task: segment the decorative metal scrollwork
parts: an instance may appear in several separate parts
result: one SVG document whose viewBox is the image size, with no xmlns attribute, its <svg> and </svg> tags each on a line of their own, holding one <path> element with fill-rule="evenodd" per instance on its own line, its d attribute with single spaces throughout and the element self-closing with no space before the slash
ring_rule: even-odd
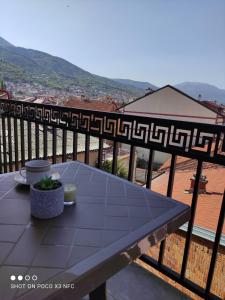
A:
<svg viewBox="0 0 225 300">
<path fill-rule="evenodd" d="M 225 126 L 196 123 L 144 117 L 129 115 L 125 115 L 118 113 L 111 113 L 78 109 L 58 106 L 38 104 L 19 101 L 0 99 L 0 108 L 1 116 L 18 118 L 37 123 L 92 135 L 107 139 L 142 147 L 194 158 L 225 165 Z"/>
</svg>

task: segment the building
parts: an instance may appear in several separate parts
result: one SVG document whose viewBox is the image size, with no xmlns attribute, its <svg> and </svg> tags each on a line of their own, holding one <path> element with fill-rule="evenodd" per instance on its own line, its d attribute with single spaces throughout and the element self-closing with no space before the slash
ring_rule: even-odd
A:
<svg viewBox="0 0 225 300">
<path fill-rule="evenodd" d="M 96 101 L 92 101 L 81 96 L 75 96 L 71 97 L 69 99 L 64 101 L 63 105 L 67 107 L 71 107 L 79 109 L 81 109 L 96 110 L 110 112 L 116 111 L 118 108 L 116 103 L 114 102 L 108 103 L 110 102 Z"/>
<path fill-rule="evenodd" d="M 205 190 L 198 194 L 197 208 L 195 218 L 187 273 L 188 279 L 193 280 L 201 286 L 204 286 L 208 273 L 208 268 L 210 263 L 212 251 L 212 246 L 215 239 L 215 234 L 223 196 L 224 188 L 225 168 L 224 166 L 208 163 L 203 164 L 202 176 L 206 176 Z M 196 171 L 197 162 L 192 159 L 178 156 L 176 165 L 172 198 L 191 206 L 192 194 L 191 182 Z M 185 224 L 175 233 L 170 236 L 166 241 L 165 258 L 164 263 L 176 272 L 180 272 L 185 241 L 185 231 L 187 231 L 187 224 Z M 223 299 L 225 296 L 224 282 L 225 274 L 225 224 L 224 224 L 220 241 L 220 245 L 217 257 L 218 262 L 214 274 L 214 281 L 211 290 Z M 166 195 L 166 191 L 169 175 L 170 159 L 163 164 L 159 171 L 164 173 L 152 180 L 151 190 Z M 157 258 L 159 251 L 159 245 L 149 250 L 151 256 Z M 201 260 L 195 258 L 201 256 Z"/>
<path fill-rule="evenodd" d="M 138 98 L 131 102 L 123 106 L 119 109 L 122 113 L 130 115 L 147 117 L 156 118 L 161 118 L 166 119 L 183 121 L 204 123 L 213 124 L 225 124 L 225 115 L 224 111 L 216 108 L 215 106 L 206 104 L 207 101 L 202 102 L 195 99 L 172 86 L 167 85 L 155 91 L 152 91 L 143 96 Z M 168 159 L 168 155 L 165 153 L 155 153 L 155 163 L 163 163 Z M 138 157 L 148 160 L 149 152 L 146 150 L 142 149 L 138 151 Z"/>
<path fill-rule="evenodd" d="M 194 122 L 213 124 L 221 124 L 225 123 L 225 115 L 223 111 L 219 111 L 212 105 L 206 105 L 206 101 L 201 101 L 197 100 L 174 87 L 170 85 L 167 85 L 157 90 L 152 92 L 152 91 L 143 96 L 138 98 L 131 102 L 121 107 L 120 109 L 123 113 L 133 115 L 137 115 L 155 118 L 171 119 L 176 120 Z"/>
<path fill-rule="evenodd" d="M 203 163 L 202 178 L 205 178 L 205 184 L 198 196 L 198 201 L 195 219 L 195 225 L 201 228 L 215 232 L 216 230 L 217 222 L 223 195 L 224 189 L 225 168 L 223 166 L 209 163 Z M 197 166 L 197 161 L 186 157 L 179 157 L 177 158 L 174 181 L 173 193 L 172 197 L 181 202 L 191 205 L 191 203 L 193 192 L 192 183 Z M 161 175 L 156 177 L 152 182 L 152 190 L 160 193 L 166 195 L 166 189 L 169 176 L 170 159 L 161 166 L 160 171 Z M 225 223 L 223 229 L 223 234 L 225 234 Z"/>
<path fill-rule="evenodd" d="M 98 138 L 92 136 L 90 139 L 89 154 L 89 164 L 95 167 L 98 156 L 99 142 Z M 85 152 L 85 135 L 78 133 L 77 140 L 77 159 L 84 162 Z M 56 152 L 57 161 L 61 163 L 63 152 L 63 133 L 61 129 L 57 129 L 56 142 L 57 147 Z M 68 159 L 72 159 L 73 149 L 73 132 L 69 131 L 68 130 L 67 134 L 66 155 Z M 47 156 L 50 160 L 53 154 L 53 137 L 52 130 L 49 126 L 47 134 Z M 39 125 L 39 156 L 41 160 L 44 156 L 44 141 L 43 132 L 44 130 L 42 125 Z M 28 145 L 28 127 L 25 122 L 23 127 L 24 135 L 22 143 Z M 3 155 L 6 153 L 7 160 L 9 161 L 8 152 L 9 154 L 8 144 L 6 149 L 1 142 L 1 148 L 0 154 Z M 17 136 L 17 141 L 18 145 L 21 145 L 21 127 L 19 122 L 17 122 L 18 133 Z M 32 142 L 31 147 L 31 155 L 32 159 L 36 159 L 36 144 Z M 31 124 L 31 139 L 35 140 L 36 133 L 35 128 L 35 124 Z M 12 147 L 14 148 L 16 138 L 13 130 L 11 133 L 11 139 Z M 103 145 L 103 151 L 109 150 L 111 146 L 104 142 Z M 28 160 L 29 156 L 27 147 L 25 147 L 24 158 L 26 160 Z M 15 152 L 13 149 L 12 154 L 12 162 L 15 163 Z M 19 162 L 22 158 L 22 154 L 20 150 L 18 153 L 18 158 Z M 8 139 L 8 129 L 6 129 L 6 139 Z M 0 130 L 2 130 L 2 124 L 0 124 Z"/>
</svg>

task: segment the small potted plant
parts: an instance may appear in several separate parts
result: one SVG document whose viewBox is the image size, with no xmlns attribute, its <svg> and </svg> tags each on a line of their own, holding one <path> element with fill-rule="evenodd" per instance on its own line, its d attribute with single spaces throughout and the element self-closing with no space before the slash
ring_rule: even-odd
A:
<svg viewBox="0 0 225 300">
<path fill-rule="evenodd" d="M 50 177 L 44 177 L 38 182 L 31 186 L 31 215 L 38 218 L 43 219 L 47 219 L 55 217 L 59 215 L 63 212 L 64 206 L 64 191 L 62 183 L 58 180 L 54 180 Z"/>
</svg>

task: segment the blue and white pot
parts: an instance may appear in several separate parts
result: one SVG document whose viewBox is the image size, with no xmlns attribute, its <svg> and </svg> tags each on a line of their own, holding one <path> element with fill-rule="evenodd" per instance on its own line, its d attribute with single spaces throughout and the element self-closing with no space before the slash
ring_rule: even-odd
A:
<svg viewBox="0 0 225 300">
<path fill-rule="evenodd" d="M 56 189 L 50 190 L 42 190 L 35 188 L 33 184 L 31 187 L 31 215 L 37 218 L 42 219 L 46 219 L 53 218 L 59 215 L 63 212 L 64 208 L 64 190 L 63 185 L 62 185 Z"/>
</svg>

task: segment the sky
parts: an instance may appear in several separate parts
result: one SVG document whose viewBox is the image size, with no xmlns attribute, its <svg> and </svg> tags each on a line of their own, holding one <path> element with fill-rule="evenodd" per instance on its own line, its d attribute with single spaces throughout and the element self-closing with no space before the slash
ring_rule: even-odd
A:
<svg viewBox="0 0 225 300">
<path fill-rule="evenodd" d="M 8 1 L 0 0 L 1 16 L 0 21 L 0 35 L 14 45 L 43 51 L 53 55 L 61 57 L 78 66 L 92 73 L 111 78 L 126 78 L 141 81 L 147 81 L 155 85 L 160 86 L 188 81 L 204 82 L 215 85 L 220 88 L 225 89 L 225 0 L 219 0 L 12 0 Z"/>
</svg>

